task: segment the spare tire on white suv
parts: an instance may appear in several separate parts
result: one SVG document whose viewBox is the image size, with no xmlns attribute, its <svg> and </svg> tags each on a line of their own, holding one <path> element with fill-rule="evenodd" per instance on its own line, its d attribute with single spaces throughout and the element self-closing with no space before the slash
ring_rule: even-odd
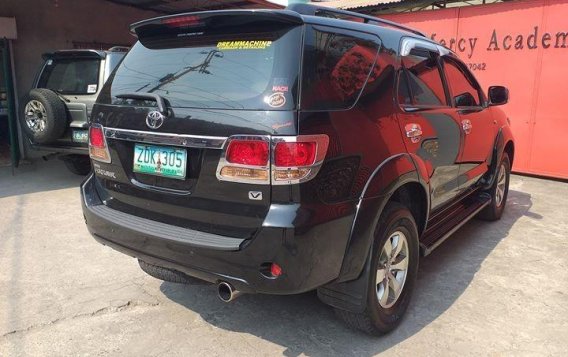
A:
<svg viewBox="0 0 568 357">
<path fill-rule="evenodd" d="M 30 138 L 32 142 L 39 144 L 45 144 L 50 143 L 60 138 L 64 133 L 67 127 L 68 122 L 67 115 L 64 103 L 54 91 L 42 88 L 38 88 L 31 90 L 24 103 L 23 109 L 23 113 L 20 117 L 22 122 L 22 128 L 25 134 Z"/>
</svg>

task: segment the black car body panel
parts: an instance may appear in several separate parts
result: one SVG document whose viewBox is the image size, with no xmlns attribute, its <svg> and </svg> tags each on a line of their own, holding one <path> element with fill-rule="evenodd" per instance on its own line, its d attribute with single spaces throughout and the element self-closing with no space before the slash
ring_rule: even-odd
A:
<svg viewBox="0 0 568 357">
<path fill-rule="evenodd" d="M 385 205 L 394 198 L 409 204 L 424 243 L 429 241 L 425 235 L 463 199 L 491 184 L 502 151 L 514 152 L 512 134 L 503 111 L 490 105 L 473 77 L 451 52 L 412 31 L 326 17 L 302 15 L 292 11 L 249 11 L 243 10 L 186 14 L 143 21 L 132 26 L 140 41 L 105 85 L 91 116 L 91 126 L 101 128 L 105 137 L 110 163 L 94 160 L 94 173 L 82 184 L 83 208 L 89 230 L 99 242 L 153 264 L 174 269 L 210 282 L 226 281 L 244 292 L 291 294 L 324 287 L 320 295 L 327 303 L 358 312 L 364 306 L 366 269 L 377 222 Z M 201 86 L 202 75 L 214 81 L 228 58 L 215 52 L 214 42 L 226 40 L 223 31 L 241 25 L 240 31 L 254 39 L 274 27 L 273 42 L 287 35 L 301 42 L 300 48 L 279 44 L 275 50 L 299 51 L 298 62 L 279 62 L 290 71 L 288 82 L 274 81 L 274 87 L 284 90 L 285 106 L 269 108 L 261 100 L 263 91 L 241 100 L 240 93 L 227 89 L 231 101 L 240 103 L 231 109 L 206 99 L 185 98 L 167 91 L 189 74 Z M 273 139 L 324 136 L 330 140 L 323 161 L 311 180 L 277 185 L 273 171 L 267 183 L 228 182 L 219 178 L 219 168 L 225 157 L 230 138 L 237 135 L 271 142 L 271 161 L 275 157 Z M 181 35 L 204 40 L 186 40 L 195 47 L 204 46 L 205 68 L 188 64 L 189 71 L 165 73 L 152 88 L 145 79 L 140 81 L 141 87 L 164 97 L 168 110 L 160 128 L 150 128 L 146 117 L 157 108 L 151 101 L 117 98 L 121 89 L 131 92 L 135 85 L 122 80 L 132 52 L 149 57 L 175 46 Z M 188 151 L 187 177 L 181 180 L 133 172 L 134 146 L 141 143 L 174 146 Z M 132 222 L 153 222 L 169 233 L 140 229 Z M 269 276 L 264 268 L 275 261 L 284 271 L 280 277 Z M 100 206 L 119 212 L 126 224 L 101 213 Z M 457 106 L 455 101 L 470 100 L 478 92 L 478 100 L 466 108 Z M 439 79 L 431 91 L 422 81 L 433 76 Z M 172 239 L 170 232 L 186 232 L 189 240 Z M 449 65 L 456 65 L 456 77 L 446 78 Z M 337 45 L 327 54 L 322 38 Z M 469 95 L 453 93 L 462 86 L 470 90 Z M 197 245 L 192 232 L 206 234 Z M 187 21 L 187 27 L 170 27 L 178 21 Z M 113 87 L 113 82 L 126 83 L 124 87 Z M 239 32 L 227 36 L 234 42 Z M 200 52 L 189 48 L 188 56 Z M 351 55 L 358 60 L 343 59 Z"/>
</svg>

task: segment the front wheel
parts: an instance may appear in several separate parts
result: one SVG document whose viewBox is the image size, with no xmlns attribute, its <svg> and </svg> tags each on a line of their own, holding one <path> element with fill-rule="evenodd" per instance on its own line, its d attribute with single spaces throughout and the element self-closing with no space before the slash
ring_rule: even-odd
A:
<svg viewBox="0 0 568 357">
<path fill-rule="evenodd" d="M 336 314 L 350 326 L 372 335 L 381 335 L 389 332 L 396 328 L 401 321 L 410 301 L 417 275 L 419 254 L 417 226 L 411 212 L 404 206 L 395 202 L 391 202 L 385 208 L 375 230 L 375 236 L 371 261 L 371 272 L 368 278 L 367 306 L 362 314 L 336 309 Z"/>
<path fill-rule="evenodd" d="M 478 217 L 484 220 L 491 221 L 499 220 L 501 217 L 505 208 L 509 189 L 510 175 L 511 166 L 509 157 L 507 153 L 504 152 L 497 172 L 497 176 L 494 183 L 487 192 L 491 197 L 491 203 L 483 209 L 479 214 Z"/>
</svg>

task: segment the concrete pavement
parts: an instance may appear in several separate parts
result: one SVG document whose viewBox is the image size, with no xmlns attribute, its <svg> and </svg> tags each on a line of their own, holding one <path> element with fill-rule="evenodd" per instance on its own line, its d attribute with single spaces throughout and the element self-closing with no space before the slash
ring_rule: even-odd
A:
<svg viewBox="0 0 568 357">
<path fill-rule="evenodd" d="M 144 274 L 135 260 L 96 243 L 87 232 L 81 213 L 78 188 L 81 178 L 68 173 L 61 162 L 54 160 L 21 167 L 13 177 L 9 168 L 0 168 L 0 356 L 116 356 L 215 356 L 220 355 L 305 356 L 442 355 L 518 355 L 566 356 L 568 350 L 568 183 L 516 176 L 512 178 L 507 210 L 502 220 L 494 223 L 471 221 L 421 263 L 418 283 L 412 304 L 401 327 L 386 337 L 373 338 L 348 329 L 335 317 L 332 309 L 320 303 L 314 293 L 292 296 L 244 295 L 231 304 L 223 304 L 217 299 L 214 287 L 209 285 L 187 286 L 161 282 Z"/>
</svg>

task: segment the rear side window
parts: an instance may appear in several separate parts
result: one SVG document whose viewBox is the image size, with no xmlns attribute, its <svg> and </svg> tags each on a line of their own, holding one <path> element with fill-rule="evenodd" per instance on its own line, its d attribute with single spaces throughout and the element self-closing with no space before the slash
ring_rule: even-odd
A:
<svg viewBox="0 0 568 357">
<path fill-rule="evenodd" d="M 301 105 L 303 110 L 333 110 L 348 109 L 353 106 L 360 95 L 366 83 L 372 82 L 379 76 L 379 71 L 375 66 L 380 45 L 377 37 L 367 34 L 349 31 L 342 31 L 338 33 L 336 29 L 331 30 L 324 27 L 306 27 L 306 33 L 302 85 L 302 98 Z"/>
<path fill-rule="evenodd" d="M 55 58 L 53 59 L 48 59 L 40 76 L 37 87 L 50 89 L 63 94 L 92 94 L 97 92 L 100 63 L 100 59 L 92 58 Z"/>
<path fill-rule="evenodd" d="M 413 50 L 410 55 L 404 57 L 402 61 L 403 67 L 399 81 L 399 91 L 398 95 L 400 104 L 424 106 L 446 106 L 446 96 L 436 55 L 428 51 Z"/>
<path fill-rule="evenodd" d="M 224 21 L 214 21 L 202 28 L 157 29 L 153 32 L 143 34 L 118 67 L 99 99 L 103 103 L 124 104 L 122 100 L 115 97 L 120 94 L 135 93 L 154 93 L 164 97 L 172 107 L 187 107 L 212 109 L 285 110 L 295 109 L 297 86 L 300 63 L 302 28 L 288 24 L 257 22 L 251 17 L 233 16 Z"/>
<path fill-rule="evenodd" d="M 444 68 L 446 77 L 452 97 L 457 107 L 479 106 L 481 102 L 477 85 L 470 76 L 463 71 L 459 66 L 452 61 L 444 57 Z"/>
</svg>

